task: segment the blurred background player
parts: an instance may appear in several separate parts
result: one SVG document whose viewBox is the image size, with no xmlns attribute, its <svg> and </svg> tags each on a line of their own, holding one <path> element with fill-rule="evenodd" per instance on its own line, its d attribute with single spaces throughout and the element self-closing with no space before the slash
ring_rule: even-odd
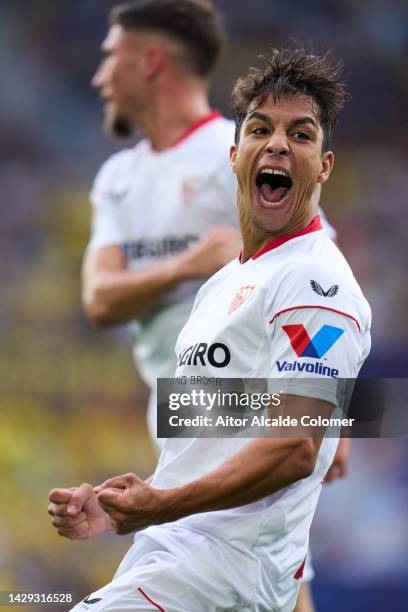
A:
<svg viewBox="0 0 408 612">
<path fill-rule="evenodd" d="M 136 366 L 151 390 L 148 412 L 149 428 L 154 441 L 156 426 L 156 378 L 173 376 L 175 365 L 174 345 L 179 332 L 188 317 L 197 290 L 204 280 L 237 255 L 240 249 L 235 202 L 236 186 L 228 161 L 228 149 L 233 140 L 234 124 L 210 108 L 207 95 L 209 79 L 222 49 L 224 38 L 221 17 L 209 1 L 202 0 L 146 0 L 115 8 L 111 14 L 111 26 L 102 48 L 104 58 L 92 81 L 105 103 L 105 128 L 110 134 L 121 137 L 131 135 L 137 128 L 146 137 L 134 147 L 115 154 L 103 165 L 96 178 L 91 195 L 93 214 L 92 234 L 83 265 L 83 303 L 88 316 L 96 325 L 109 326 L 131 321 Z"/>
<path fill-rule="evenodd" d="M 157 453 L 161 443 L 156 437 L 156 378 L 173 376 L 175 368 L 174 346 L 179 332 L 187 319 L 197 290 L 204 280 L 237 255 L 240 248 L 235 201 L 237 185 L 229 164 L 228 151 L 234 137 L 234 124 L 210 108 L 208 97 L 209 80 L 222 50 L 225 39 L 221 16 L 210 2 L 203 0 L 144 0 L 116 7 L 111 13 L 109 32 L 102 45 L 103 59 L 92 81 L 105 103 L 105 130 L 112 136 L 127 137 L 140 130 L 144 137 L 135 147 L 115 154 L 103 165 L 96 178 L 91 195 L 93 210 L 92 236 L 83 263 L 83 302 L 88 317 L 99 326 L 114 326 L 129 321 L 134 343 L 134 356 L 138 369 L 149 388 L 148 425 Z M 313 573 L 308 563 L 296 612 L 311 612 L 312 607 L 308 585 Z M 332 228 L 326 223 L 327 230 L 334 236 Z"/>
</svg>

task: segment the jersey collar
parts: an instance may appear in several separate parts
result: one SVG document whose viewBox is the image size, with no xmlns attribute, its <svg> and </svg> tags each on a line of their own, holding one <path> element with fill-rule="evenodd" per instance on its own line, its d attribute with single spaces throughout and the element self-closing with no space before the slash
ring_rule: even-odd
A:
<svg viewBox="0 0 408 612">
<path fill-rule="evenodd" d="M 185 140 L 190 136 L 197 130 L 202 127 L 206 124 L 212 121 L 221 117 L 221 113 L 215 109 L 205 116 L 196 121 L 192 124 L 178 137 L 176 141 L 172 143 L 171 148 L 175 147 Z"/>
<path fill-rule="evenodd" d="M 308 226 L 302 230 L 293 234 L 287 235 L 282 236 L 272 240 L 266 245 L 259 250 L 253 255 L 251 259 L 255 260 L 262 255 L 270 251 L 295 238 L 317 231 L 323 229 L 321 223 L 320 216 L 316 215 Z M 241 261 L 241 253 L 239 258 Z"/>
</svg>

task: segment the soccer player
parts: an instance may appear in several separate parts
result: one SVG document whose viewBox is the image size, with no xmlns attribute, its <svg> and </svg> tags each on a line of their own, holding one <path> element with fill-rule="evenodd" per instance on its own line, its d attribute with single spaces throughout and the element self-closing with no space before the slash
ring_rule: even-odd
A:
<svg viewBox="0 0 408 612">
<path fill-rule="evenodd" d="M 93 210 L 92 236 L 83 263 L 83 300 L 87 316 L 100 327 L 129 322 L 134 342 L 134 357 L 140 373 L 151 390 L 148 412 L 148 423 L 154 442 L 156 423 L 156 378 L 174 375 L 175 364 L 174 347 L 179 331 L 187 319 L 196 293 L 202 282 L 239 253 L 240 245 L 236 207 L 236 181 L 229 164 L 228 151 L 233 138 L 234 124 L 210 108 L 208 100 L 209 81 L 224 42 L 221 17 L 210 2 L 203 0 L 142 0 L 116 8 L 111 12 L 111 26 L 102 47 L 104 58 L 93 79 L 105 103 L 105 128 L 111 135 L 128 136 L 138 129 L 145 137 L 134 147 L 115 154 L 103 165 L 96 178 L 91 195 Z"/>
<path fill-rule="evenodd" d="M 230 159 L 238 181 L 238 208 L 243 246 L 241 255 L 213 276 L 198 292 L 192 314 L 177 340 L 177 376 L 291 378 L 291 404 L 297 411 L 329 415 L 337 404 L 337 379 L 355 377 L 370 349 L 370 309 L 343 256 L 322 228 L 317 212 L 316 193 L 330 176 L 334 160 L 329 140 L 345 95 L 339 67 L 331 64 L 328 56 L 318 57 L 302 49 L 292 51 L 275 49 L 267 57 L 263 68 L 253 69 L 236 83 L 234 93 L 236 136 Z M 49 510 L 59 534 L 72 539 L 84 539 L 112 529 L 119 534 L 137 531 L 135 542 L 123 560 L 112 582 L 73 608 L 110 611 L 163 609 L 168 611 L 207 612 L 218 610 L 293 611 L 308 545 L 308 532 L 325 475 L 332 463 L 337 441 L 321 433 L 319 437 L 259 438 L 167 439 L 152 480 L 148 484 L 133 473 L 110 479 L 95 489 L 86 483 L 75 489 L 53 489 Z M 200 346 L 200 359 L 194 359 L 195 347 Z M 214 357 L 221 346 L 224 353 L 218 356 L 215 368 Z"/>
<path fill-rule="evenodd" d="M 127 136 L 139 129 L 145 137 L 137 146 L 114 155 L 103 165 L 96 178 L 91 195 L 93 210 L 92 235 L 83 264 L 83 300 L 87 316 L 99 326 L 111 326 L 130 321 L 136 365 L 149 388 L 148 425 L 157 453 L 161 445 L 156 436 L 156 378 L 173 376 L 175 367 L 174 347 L 177 337 L 191 310 L 196 292 L 204 280 L 238 254 L 240 242 L 236 233 L 236 182 L 230 167 L 227 153 L 233 138 L 234 124 L 210 109 L 208 98 L 209 81 L 224 42 L 221 17 L 210 2 L 186 0 L 145 0 L 117 7 L 111 12 L 111 27 L 102 47 L 104 58 L 93 80 L 105 103 L 105 127 L 108 133 L 120 137 Z M 325 222 L 326 229 L 332 233 L 330 226 Z"/>
</svg>

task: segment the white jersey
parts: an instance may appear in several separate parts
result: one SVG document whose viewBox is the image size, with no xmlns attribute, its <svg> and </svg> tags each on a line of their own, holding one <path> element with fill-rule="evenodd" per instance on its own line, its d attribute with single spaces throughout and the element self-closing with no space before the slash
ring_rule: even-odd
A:
<svg viewBox="0 0 408 612">
<path fill-rule="evenodd" d="M 229 163 L 229 148 L 234 138 L 234 123 L 222 117 L 215 111 L 194 125 L 175 145 L 161 152 L 153 151 L 149 140 L 142 140 L 133 148 L 116 153 L 103 165 L 96 178 L 91 194 L 94 211 L 91 241 L 88 248 L 95 250 L 108 245 L 117 244 L 125 250 L 128 268 L 138 269 L 176 254 L 191 246 L 218 223 L 237 227 L 236 196 L 236 180 Z M 131 327 L 134 339 L 134 353 L 137 365 L 147 384 L 154 389 L 158 377 L 173 376 L 175 367 L 174 348 L 177 337 L 190 312 L 201 281 L 183 282 L 158 302 L 149 315 L 132 323 Z"/>
<path fill-rule="evenodd" d="M 217 273 L 199 290 L 192 314 L 180 334 L 176 348 L 178 361 L 176 376 L 194 376 L 250 378 L 308 377 L 299 381 L 299 394 L 322 399 L 337 404 L 336 390 L 331 390 L 322 380 L 356 377 L 370 347 L 370 309 L 345 259 L 321 226 L 318 215 L 306 229 L 292 236 L 276 239 L 243 264 L 237 258 Z M 171 529 L 176 527 L 207 534 L 244 554 L 248 560 L 247 571 L 257 586 L 257 597 L 268 605 L 264 608 L 284 612 L 292 610 L 299 586 L 299 570 L 307 552 L 309 530 L 324 476 L 331 465 L 338 439 L 327 438 L 323 440 L 313 475 L 261 500 L 238 508 L 192 515 L 169 525 L 149 527 L 144 533 L 164 545 L 172 539 Z M 167 439 L 152 482 L 153 487 L 171 488 L 197 479 L 221 465 L 248 442 L 247 438 Z"/>
<path fill-rule="evenodd" d="M 124 250 L 129 269 L 138 269 L 176 254 L 192 245 L 217 224 L 225 224 L 234 227 L 238 226 L 236 206 L 236 180 L 229 163 L 229 148 L 234 139 L 235 124 L 215 111 L 195 124 L 173 147 L 156 153 L 148 140 L 143 140 L 131 149 L 124 150 L 112 156 L 101 168 L 95 179 L 90 198 L 93 206 L 92 234 L 88 249 L 94 250 L 111 245 L 120 245 Z M 173 377 L 176 365 L 174 349 L 177 338 L 191 311 L 196 293 L 203 281 L 183 282 L 159 301 L 147 316 L 131 322 L 130 326 L 134 342 L 134 357 L 140 373 L 152 392 L 149 402 L 148 421 L 150 432 L 155 441 L 157 403 L 155 390 L 157 378 Z M 323 224 L 331 237 L 335 238 L 335 232 L 323 216 Z"/>
</svg>

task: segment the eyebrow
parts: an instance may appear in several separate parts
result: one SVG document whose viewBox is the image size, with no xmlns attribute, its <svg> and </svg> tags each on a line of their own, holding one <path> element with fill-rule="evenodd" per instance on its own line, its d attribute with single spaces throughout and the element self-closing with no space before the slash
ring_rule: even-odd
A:
<svg viewBox="0 0 408 612">
<path fill-rule="evenodd" d="M 296 127 L 300 125 L 309 124 L 313 126 L 317 129 L 318 129 L 318 125 L 317 124 L 313 118 L 309 116 L 306 116 L 296 119 L 290 123 L 290 128 Z"/>
<path fill-rule="evenodd" d="M 300 126 L 300 125 L 309 124 L 313 126 L 318 130 L 318 126 L 314 119 L 310 116 L 304 116 L 293 120 L 289 125 L 289 128 L 293 129 L 292 128 Z M 252 119 L 258 119 L 270 125 L 273 123 L 270 117 L 258 111 L 254 111 L 247 117 L 247 121 L 250 121 Z"/>
<path fill-rule="evenodd" d="M 253 111 L 247 118 L 247 122 L 248 121 L 252 119 L 258 119 L 265 122 L 269 124 L 272 124 L 272 122 L 270 118 L 266 115 L 257 111 Z"/>
</svg>

